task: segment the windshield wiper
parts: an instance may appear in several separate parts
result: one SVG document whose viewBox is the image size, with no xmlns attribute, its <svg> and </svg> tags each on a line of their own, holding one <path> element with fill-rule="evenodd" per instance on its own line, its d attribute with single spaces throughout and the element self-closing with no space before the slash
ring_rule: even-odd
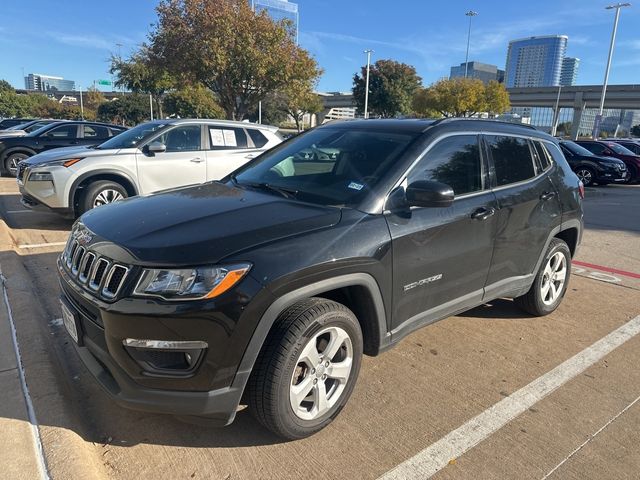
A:
<svg viewBox="0 0 640 480">
<path fill-rule="evenodd" d="M 250 187 L 258 189 L 267 190 L 277 193 L 286 198 L 296 198 L 298 191 L 296 190 L 270 184 L 266 182 L 246 182 L 239 185 L 246 185 Z M 232 179 L 235 183 L 238 183 L 234 176 Z"/>
</svg>

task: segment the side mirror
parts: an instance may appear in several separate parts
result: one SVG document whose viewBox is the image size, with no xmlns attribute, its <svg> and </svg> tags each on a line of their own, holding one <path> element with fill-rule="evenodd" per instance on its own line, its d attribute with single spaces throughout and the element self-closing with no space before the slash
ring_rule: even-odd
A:
<svg viewBox="0 0 640 480">
<path fill-rule="evenodd" d="M 409 206 L 428 207 L 439 207 L 443 208 L 448 207 L 453 203 L 454 197 L 454 190 L 448 185 L 434 181 L 421 180 L 411 183 L 406 190 L 406 198 Z"/>
<path fill-rule="evenodd" d="M 147 151 L 150 153 L 154 154 L 158 153 L 162 153 L 166 151 L 166 145 L 159 141 L 152 141 L 147 147 Z"/>
</svg>

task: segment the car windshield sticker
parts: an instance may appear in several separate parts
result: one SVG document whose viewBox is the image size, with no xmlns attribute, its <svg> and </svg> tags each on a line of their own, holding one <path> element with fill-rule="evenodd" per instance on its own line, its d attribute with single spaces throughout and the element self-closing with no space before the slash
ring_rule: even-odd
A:
<svg viewBox="0 0 640 480">
<path fill-rule="evenodd" d="M 225 146 L 224 137 L 224 136 L 221 129 L 216 129 L 210 128 L 209 131 L 210 132 L 211 144 L 213 146 Z"/>
<path fill-rule="evenodd" d="M 360 191 L 364 186 L 365 185 L 355 182 L 351 182 L 348 186 L 348 188 Z"/>
</svg>

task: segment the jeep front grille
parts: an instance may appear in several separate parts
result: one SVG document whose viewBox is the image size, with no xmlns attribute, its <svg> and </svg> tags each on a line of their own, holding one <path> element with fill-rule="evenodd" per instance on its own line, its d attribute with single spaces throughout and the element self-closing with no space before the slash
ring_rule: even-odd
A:
<svg viewBox="0 0 640 480">
<path fill-rule="evenodd" d="M 61 256 L 61 262 L 72 279 L 77 283 L 96 295 L 108 300 L 114 299 L 119 293 L 127 278 L 130 268 L 114 262 L 110 259 L 94 252 L 79 244 L 78 240 L 72 237 L 68 242 Z"/>
</svg>

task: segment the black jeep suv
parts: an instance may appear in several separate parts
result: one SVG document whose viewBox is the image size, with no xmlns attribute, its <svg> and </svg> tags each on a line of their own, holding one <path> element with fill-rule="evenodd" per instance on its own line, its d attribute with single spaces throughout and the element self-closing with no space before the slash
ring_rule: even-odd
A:
<svg viewBox="0 0 640 480">
<path fill-rule="evenodd" d="M 583 189 L 552 137 L 528 127 L 490 121 L 454 119 L 450 120 L 359 120 L 331 123 L 295 137 L 267 152 L 223 180 L 131 199 L 89 211 L 76 223 L 58 264 L 64 322 L 85 365 L 116 402 L 128 408 L 173 414 L 220 425 L 232 423 L 240 401 L 246 402 L 261 423 L 284 438 L 301 438 L 321 429 L 337 416 L 353 391 L 363 354 L 375 356 L 418 328 L 500 297 L 512 298 L 531 315 L 545 315 L 558 308 L 568 285 L 571 259 L 581 239 Z"/>
</svg>

